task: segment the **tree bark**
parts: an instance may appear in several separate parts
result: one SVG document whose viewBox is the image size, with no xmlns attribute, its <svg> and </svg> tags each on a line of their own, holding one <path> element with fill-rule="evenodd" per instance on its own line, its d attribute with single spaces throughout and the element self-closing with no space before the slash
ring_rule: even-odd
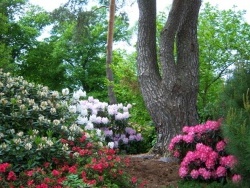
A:
<svg viewBox="0 0 250 188">
<path fill-rule="evenodd" d="M 198 88 L 198 53 L 197 30 L 198 15 L 201 3 L 201 0 L 174 0 L 168 18 L 161 34 L 159 50 L 160 54 L 159 63 L 157 57 L 156 32 L 156 0 L 138 0 L 139 12 L 138 39 L 137 47 L 138 55 L 137 65 L 139 81 L 142 94 L 148 110 L 156 126 L 157 136 L 157 143 L 155 147 L 155 152 L 162 154 L 166 153 L 167 146 L 173 136 L 180 133 L 183 125 L 193 125 L 198 123 L 198 117 L 196 107 Z"/>
<path fill-rule="evenodd" d="M 117 101 L 114 90 L 114 83 L 113 72 L 111 67 L 112 61 L 112 57 L 113 39 L 113 33 L 115 14 L 115 0 L 110 0 L 110 7 L 109 14 L 110 12 L 109 19 L 108 31 L 107 44 L 107 50 L 106 67 L 106 74 L 108 82 L 107 84 L 108 86 L 108 93 L 109 103 L 112 104 L 116 104 L 117 102 Z"/>
</svg>

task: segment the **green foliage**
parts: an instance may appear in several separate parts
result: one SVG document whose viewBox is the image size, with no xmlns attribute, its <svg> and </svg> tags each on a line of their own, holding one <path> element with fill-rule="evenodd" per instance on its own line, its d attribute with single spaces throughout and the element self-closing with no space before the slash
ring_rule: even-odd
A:
<svg viewBox="0 0 250 188">
<path fill-rule="evenodd" d="M 199 54 L 200 68 L 199 77 L 200 75 L 199 89 L 198 102 L 199 114 L 202 122 L 208 119 L 215 119 L 221 117 L 220 110 L 216 111 L 216 107 L 218 110 L 218 100 L 223 89 L 224 76 L 228 73 L 230 65 L 231 66 L 237 62 L 243 62 L 249 59 L 249 51 L 247 50 L 248 42 L 247 42 L 250 35 L 250 25 L 244 21 L 243 17 L 245 13 L 244 11 L 237 11 L 233 8 L 228 10 L 219 10 L 218 8 L 207 3 L 200 12 L 199 17 L 198 36 L 200 53 Z"/>
<path fill-rule="evenodd" d="M 63 182 L 63 185 L 67 187 L 74 188 L 87 188 L 90 186 L 87 184 L 83 183 L 82 179 L 80 179 L 78 175 L 72 174 L 68 176 L 67 177 L 66 181 Z"/>
<path fill-rule="evenodd" d="M 28 54 L 22 64 L 18 72 L 21 75 L 25 75 L 25 79 L 33 82 L 39 84 L 47 85 L 48 87 L 53 89 L 59 91 L 66 87 L 65 83 L 66 71 L 63 65 L 61 64 L 62 58 L 53 56 L 54 55 L 50 52 L 54 50 L 55 43 L 51 42 L 40 42 L 32 49 L 30 49 Z"/>
<path fill-rule="evenodd" d="M 217 111 L 219 116 L 222 117 L 226 117 L 228 113 L 228 111 L 232 108 L 236 110 L 240 110 L 244 109 L 244 106 L 242 98 L 246 93 L 247 89 L 250 88 L 250 67 L 248 62 L 240 62 L 236 64 L 231 74 L 227 79 L 223 88 L 223 91 L 218 99 L 218 106 L 216 111 Z M 248 96 L 249 98 L 249 94 L 248 92 Z"/>
<path fill-rule="evenodd" d="M 125 51 L 115 51 L 114 54 L 114 62 L 112 68 L 114 72 L 115 78 L 115 92 L 117 96 L 117 100 L 122 103 L 130 103 L 134 106 L 131 110 L 131 117 L 130 121 L 143 126 L 149 124 L 151 120 L 150 116 L 147 110 L 146 109 L 144 101 L 140 91 L 139 85 L 136 73 L 136 55 L 135 53 L 128 55 L 123 52 Z"/>
<path fill-rule="evenodd" d="M 224 135 L 228 138 L 228 151 L 235 155 L 238 159 L 239 161 L 237 166 L 236 171 L 243 176 L 243 181 L 249 188 L 250 182 L 250 163 L 249 159 L 250 155 L 250 105 L 250 95 L 249 97 L 250 92 L 249 89 L 248 89 L 246 94 L 243 99 L 244 103 L 244 109 L 238 109 L 233 108 L 229 111 L 224 124 L 225 124 L 223 131 Z"/>
<path fill-rule="evenodd" d="M 234 184 L 229 183 L 225 184 L 218 182 L 199 182 L 190 180 L 190 181 L 183 180 L 178 182 L 178 188 L 191 188 L 189 187 L 195 188 L 199 188 L 203 187 L 210 188 L 233 188 L 238 187 Z"/>
<path fill-rule="evenodd" d="M 18 171 L 36 166 L 50 160 L 54 157 L 64 158 L 65 152 L 63 148 L 63 144 L 58 140 L 58 136 L 63 134 L 69 137 L 68 133 L 62 130 L 63 125 L 66 125 L 65 120 L 68 123 L 73 122 L 74 116 L 68 114 L 68 109 L 66 100 L 66 96 L 61 95 L 57 92 L 49 91 L 48 88 L 41 85 L 35 85 L 26 81 L 21 77 L 13 77 L 8 73 L 4 73 L 1 69 L 0 80 L 0 91 L 1 95 L 0 106 L 0 121 L 1 143 L 0 148 L 1 162 L 12 162 L 14 171 Z"/>
</svg>

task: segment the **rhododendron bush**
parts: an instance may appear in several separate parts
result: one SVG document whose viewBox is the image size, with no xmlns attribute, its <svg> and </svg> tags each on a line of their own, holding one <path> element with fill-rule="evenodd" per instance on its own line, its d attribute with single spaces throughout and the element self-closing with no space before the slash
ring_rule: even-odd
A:
<svg viewBox="0 0 250 188">
<path fill-rule="evenodd" d="M 237 159 L 234 155 L 229 155 L 225 150 L 227 142 L 222 136 L 221 127 L 221 120 L 216 121 L 207 121 L 206 123 L 194 126 L 184 126 L 182 130 L 183 134 L 175 136 L 171 141 L 168 148 L 171 153 L 176 157 L 180 159 L 180 163 L 179 174 L 181 178 L 188 179 L 200 180 L 209 181 L 220 181 L 225 182 L 229 177 L 234 182 L 238 182 L 241 180 L 241 176 L 237 174 L 233 174 L 233 169 L 237 163 Z"/>
<path fill-rule="evenodd" d="M 131 105 L 123 106 L 122 104 L 112 105 L 105 103 L 91 97 L 86 98 L 86 93 L 81 90 L 76 91 L 71 95 L 68 89 L 63 89 L 61 93 L 54 91 L 50 91 L 48 87 L 27 82 L 21 77 L 13 77 L 8 73 L 4 73 L 0 68 L 0 168 L 0 187 L 17 187 L 21 186 L 28 187 L 62 187 L 62 186 L 73 187 L 80 182 L 80 187 L 84 184 L 88 185 L 112 187 L 133 187 L 134 184 L 122 170 L 127 161 L 117 156 L 114 149 L 118 148 L 123 141 L 128 145 L 135 142 L 140 142 L 142 139 L 141 135 L 135 132 L 132 128 L 128 128 L 129 109 Z M 107 136 L 104 131 L 113 131 L 108 138 L 110 142 L 106 145 Z M 130 130 L 129 134 L 126 134 L 126 130 Z"/>
<path fill-rule="evenodd" d="M 78 179 L 78 183 L 76 187 L 82 186 L 107 187 L 136 187 L 139 182 L 133 182 L 134 178 L 129 178 L 126 173 L 123 172 L 123 168 L 127 166 L 129 162 L 128 158 L 123 158 L 117 155 L 116 154 L 114 149 L 99 146 L 98 143 L 93 143 L 89 142 L 85 134 L 83 132 L 82 136 L 73 141 L 63 139 L 62 142 L 68 145 L 69 151 L 67 160 L 59 158 L 52 158 L 52 162 L 46 162 L 41 166 L 18 172 L 13 172 L 11 164 L 5 162 L 5 163 L 0 164 L 0 187 L 36 187 L 45 188 L 50 187 L 54 188 L 67 187 L 73 187 Z M 71 184 L 70 180 L 71 175 L 75 175 L 75 179 Z"/>
</svg>

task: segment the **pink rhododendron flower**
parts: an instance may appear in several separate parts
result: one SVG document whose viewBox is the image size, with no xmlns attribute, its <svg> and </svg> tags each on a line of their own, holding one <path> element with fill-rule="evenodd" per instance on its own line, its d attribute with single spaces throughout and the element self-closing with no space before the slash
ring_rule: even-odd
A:
<svg viewBox="0 0 250 188">
<path fill-rule="evenodd" d="M 222 166 L 219 166 L 216 170 L 216 176 L 219 177 L 224 177 L 226 174 L 226 168 Z"/>
<path fill-rule="evenodd" d="M 217 152 L 213 151 L 212 152 L 208 154 L 209 159 L 214 160 L 214 161 L 217 160 L 217 159 L 219 155 Z"/>
<path fill-rule="evenodd" d="M 211 172 L 207 170 L 204 168 L 200 168 L 198 171 L 201 176 L 206 180 L 210 178 L 211 176 Z"/>
<path fill-rule="evenodd" d="M 206 167 L 209 169 L 210 169 L 214 168 L 215 164 L 215 161 L 210 159 L 208 159 L 205 163 Z"/>
<path fill-rule="evenodd" d="M 221 157 L 220 159 L 220 163 L 222 166 L 226 166 L 227 167 L 232 168 L 236 165 L 237 161 L 236 157 L 232 155 L 227 155 L 229 156 Z"/>
<path fill-rule="evenodd" d="M 180 155 L 179 151 L 175 151 L 173 155 L 173 156 L 178 158 Z"/>
<path fill-rule="evenodd" d="M 201 134 L 205 132 L 206 131 L 206 127 L 203 125 L 196 125 L 194 128 L 195 133 L 200 133 Z"/>
<path fill-rule="evenodd" d="M 183 136 L 183 141 L 187 142 L 185 143 L 190 143 L 194 141 L 194 136 L 190 134 L 186 135 Z"/>
<path fill-rule="evenodd" d="M 188 174 L 188 169 L 185 167 L 180 167 L 179 170 L 179 175 L 182 179 L 183 178 Z"/>
<path fill-rule="evenodd" d="M 184 126 L 182 129 L 183 134 L 184 133 L 188 133 L 189 131 L 189 126 Z"/>
<path fill-rule="evenodd" d="M 234 174 L 232 178 L 233 183 L 239 183 L 240 182 L 242 178 L 241 179 L 241 175 L 237 174 Z"/>
<path fill-rule="evenodd" d="M 197 179 L 199 175 L 199 171 L 194 169 L 195 170 L 192 170 L 190 174 L 193 179 Z"/>
<path fill-rule="evenodd" d="M 225 149 L 226 143 L 223 141 L 221 141 L 217 143 L 216 146 L 216 150 L 219 151 L 223 151 Z"/>
<path fill-rule="evenodd" d="M 205 125 L 208 130 L 218 130 L 220 128 L 221 122 L 219 121 L 207 121 Z"/>
<path fill-rule="evenodd" d="M 173 144 L 175 143 L 170 143 L 168 146 L 168 150 L 171 151 L 173 150 L 175 145 Z"/>
<path fill-rule="evenodd" d="M 183 136 L 182 135 L 178 135 L 173 138 L 172 139 L 170 143 L 175 144 L 181 141 Z"/>
</svg>

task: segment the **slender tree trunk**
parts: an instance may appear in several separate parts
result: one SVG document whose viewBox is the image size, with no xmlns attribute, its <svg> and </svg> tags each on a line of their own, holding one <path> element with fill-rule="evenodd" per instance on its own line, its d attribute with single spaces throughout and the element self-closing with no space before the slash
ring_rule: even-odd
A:
<svg viewBox="0 0 250 188">
<path fill-rule="evenodd" d="M 138 0 L 139 12 L 138 41 L 137 47 L 138 55 L 138 74 L 141 91 L 148 110 L 155 124 L 157 132 L 157 143 L 155 147 L 155 152 L 162 154 L 167 152 L 167 147 L 172 137 L 179 133 L 184 125 L 195 125 L 198 121 L 198 117 L 196 107 L 198 88 L 198 53 L 197 30 L 197 26 L 199 9 L 201 4 L 201 0 L 174 0 L 165 27 L 161 33 L 160 44 L 160 62 L 157 58 L 156 33 L 156 0 Z"/>
<path fill-rule="evenodd" d="M 109 14 L 110 12 L 109 19 L 108 31 L 107 42 L 107 50 L 106 67 L 106 74 L 108 82 L 108 94 L 109 102 L 110 104 L 114 104 L 117 103 L 116 97 L 114 91 L 114 83 L 113 72 L 111 67 L 112 61 L 112 56 L 113 40 L 114 18 L 115 20 L 115 0 L 110 0 L 110 7 Z"/>
</svg>

